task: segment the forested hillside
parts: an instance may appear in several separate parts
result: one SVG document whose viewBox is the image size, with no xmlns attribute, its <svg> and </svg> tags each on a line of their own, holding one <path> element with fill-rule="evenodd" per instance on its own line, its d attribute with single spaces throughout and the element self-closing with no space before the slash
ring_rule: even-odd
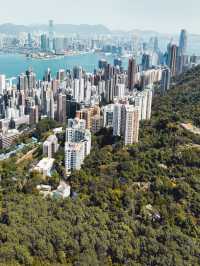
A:
<svg viewBox="0 0 200 266">
<path fill-rule="evenodd" d="M 120 140 L 113 139 L 110 131 L 105 129 L 93 138 L 93 150 L 91 154 L 86 160 L 82 170 L 72 174 L 69 181 L 72 187 L 72 197 L 64 201 L 59 201 L 51 199 L 43 199 L 34 188 L 41 180 L 35 176 L 25 175 L 26 167 L 19 171 L 15 164 L 14 158 L 0 164 L 1 178 L 0 243 L 0 265 L 32 265 L 39 266 L 43 265 L 118 266 L 124 265 L 137 266 L 141 265 L 158 266 L 191 266 L 200 265 L 200 136 L 184 129 L 181 123 L 190 123 L 200 128 L 200 66 L 175 79 L 175 84 L 166 95 L 162 97 L 157 91 L 154 98 L 152 120 L 148 122 L 144 122 L 141 127 L 139 144 L 124 148 Z"/>
</svg>

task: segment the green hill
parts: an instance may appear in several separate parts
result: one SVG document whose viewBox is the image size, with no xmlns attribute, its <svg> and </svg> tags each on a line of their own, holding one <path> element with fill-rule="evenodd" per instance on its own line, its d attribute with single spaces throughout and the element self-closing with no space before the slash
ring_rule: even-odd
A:
<svg viewBox="0 0 200 266">
<path fill-rule="evenodd" d="M 74 173 L 70 178 L 72 189 L 77 194 L 72 198 L 62 201 L 41 198 L 33 189 L 38 181 L 36 177 L 25 177 L 23 172 L 16 171 L 15 163 L 1 163 L 2 204 L 0 222 L 0 265 L 92 265 L 112 265 L 187 266 L 200 265 L 200 135 L 192 133 L 192 126 L 188 130 L 183 127 L 182 123 L 188 123 L 200 128 L 200 66 L 175 79 L 176 83 L 166 95 L 162 97 L 157 91 L 154 98 L 152 120 L 141 125 L 139 144 L 124 148 L 119 140 L 114 140 L 110 132 L 104 129 L 93 139 L 94 147 L 92 153 L 86 160 L 82 170 Z M 13 176 L 18 176 L 18 181 L 13 182 Z"/>
</svg>

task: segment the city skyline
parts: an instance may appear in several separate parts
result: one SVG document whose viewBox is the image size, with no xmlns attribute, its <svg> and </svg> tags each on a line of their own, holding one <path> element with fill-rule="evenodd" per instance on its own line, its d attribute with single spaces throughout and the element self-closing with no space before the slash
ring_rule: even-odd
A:
<svg viewBox="0 0 200 266">
<path fill-rule="evenodd" d="M 200 4 L 197 0 L 185 1 L 178 0 L 174 1 L 170 0 L 165 3 L 155 0 L 150 2 L 146 0 L 137 1 L 124 0 L 122 5 L 120 0 L 106 2 L 108 1 L 103 0 L 99 3 L 96 1 L 87 0 L 83 2 L 78 0 L 74 3 L 68 1 L 60 0 L 59 5 L 56 3 L 49 4 L 47 0 L 43 1 L 35 0 L 33 5 L 31 7 L 31 14 L 29 8 L 26 4 L 26 0 L 22 0 L 15 2 L 8 0 L 1 5 L 0 16 L 0 24 L 9 23 L 29 25 L 32 24 L 45 24 L 49 19 L 53 19 L 58 24 L 73 24 L 77 25 L 82 24 L 87 24 L 92 25 L 97 24 L 101 24 L 106 26 L 112 30 L 132 30 L 134 29 L 149 30 L 172 34 L 178 31 L 182 28 L 187 28 L 188 31 L 194 34 L 199 34 L 198 23 L 198 12 Z M 48 12 L 43 11 L 48 7 Z M 181 12 L 178 11 L 181 7 Z"/>
</svg>

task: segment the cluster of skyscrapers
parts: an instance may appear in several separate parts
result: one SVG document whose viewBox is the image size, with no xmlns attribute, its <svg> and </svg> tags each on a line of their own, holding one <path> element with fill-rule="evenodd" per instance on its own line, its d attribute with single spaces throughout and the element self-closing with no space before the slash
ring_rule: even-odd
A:
<svg viewBox="0 0 200 266">
<path fill-rule="evenodd" d="M 18 129 L 25 124 L 34 128 L 38 121 L 47 117 L 53 120 L 57 120 L 60 124 L 67 125 L 66 133 L 65 156 L 65 167 L 67 173 L 75 169 L 80 169 L 85 157 L 90 153 L 91 145 L 91 132 L 96 133 L 103 127 L 113 128 L 113 135 L 122 137 L 125 145 L 137 143 L 139 139 L 139 135 L 140 121 L 150 119 L 154 84 L 160 84 L 161 88 L 163 92 L 169 89 L 171 77 L 181 73 L 192 65 L 188 63 L 189 58 L 186 51 L 187 47 L 187 35 L 184 29 L 181 33 L 179 46 L 173 44 L 169 44 L 162 63 L 153 65 L 152 54 L 145 52 L 140 63 L 136 57 L 130 57 L 128 64 L 128 70 L 124 70 L 122 66 L 122 62 L 120 58 L 116 58 L 113 66 L 103 59 L 99 61 L 98 69 L 94 70 L 94 73 L 87 73 L 80 67 L 74 67 L 73 70 L 60 69 L 57 73 L 56 79 L 52 77 L 50 68 L 45 72 L 43 80 L 37 80 L 35 73 L 30 69 L 24 73 L 20 74 L 16 85 L 7 83 L 5 75 L 0 75 L 0 122 L 1 140 L 10 134 L 10 130 Z M 52 158 L 52 153 L 56 152 L 58 147 L 55 136 L 53 136 L 44 143 L 43 147 L 44 153 L 47 157 Z M 154 53 L 159 58 L 158 40 L 154 39 Z M 49 35 L 53 37 L 53 33 Z"/>
</svg>

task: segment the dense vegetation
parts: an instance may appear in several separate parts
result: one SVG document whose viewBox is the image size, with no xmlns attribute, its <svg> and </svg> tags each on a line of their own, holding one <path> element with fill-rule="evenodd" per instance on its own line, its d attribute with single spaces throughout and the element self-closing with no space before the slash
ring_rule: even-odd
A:
<svg viewBox="0 0 200 266">
<path fill-rule="evenodd" d="M 41 177 L 33 174 L 27 176 L 27 166 L 16 166 L 13 159 L 0 165 L 1 177 L 0 255 L 0 265 L 98 265 L 134 265 L 146 265 L 185 266 L 200 265 L 200 137 L 180 127 L 182 122 L 190 122 L 200 128 L 200 66 L 177 78 L 176 83 L 165 96 L 160 96 L 158 92 L 154 99 L 152 120 L 143 123 L 141 127 L 139 144 L 124 148 L 119 140 L 112 139 L 110 131 L 104 130 L 94 137 L 94 148 L 81 171 L 73 173 L 69 180 L 73 191 L 73 197 L 64 201 L 44 200 L 34 189 Z M 58 158 L 63 157 L 58 153 Z"/>
</svg>

